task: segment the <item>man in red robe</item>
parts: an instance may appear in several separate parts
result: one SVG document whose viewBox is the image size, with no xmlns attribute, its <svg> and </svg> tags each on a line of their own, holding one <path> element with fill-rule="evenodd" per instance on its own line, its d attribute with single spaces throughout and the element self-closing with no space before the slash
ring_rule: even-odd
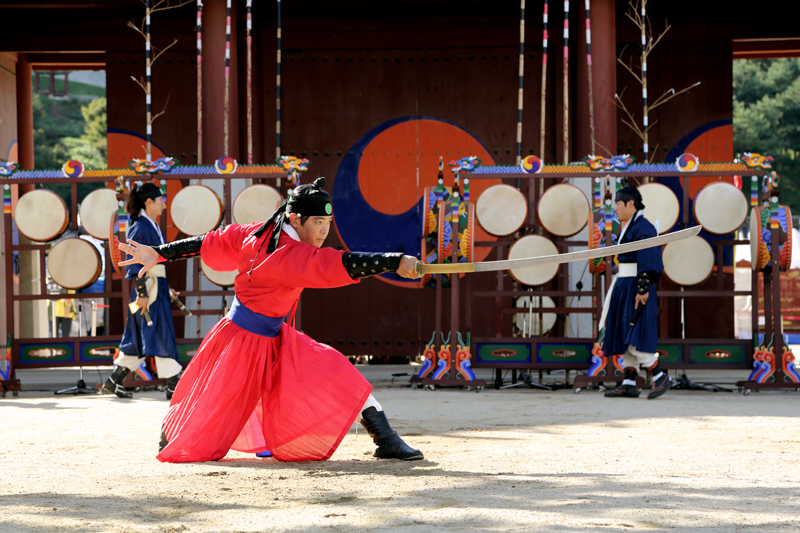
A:
<svg viewBox="0 0 800 533">
<path fill-rule="evenodd" d="M 332 222 L 331 196 L 321 189 L 325 178 L 318 178 L 313 185 L 300 185 L 268 222 L 245 225 L 236 224 L 203 235 L 151 248 L 135 243 L 120 244 L 120 248 L 134 258 L 119 264 L 142 263 L 141 276 L 155 264 L 199 255 L 210 268 L 220 271 L 239 270 L 234 284 L 236 297 L 228 314 L 207 334 L 178 384 L 163 424 L 159 460 L 165 462 L 196 462 L 222 459 L 230 449 L 256 453 L 269 450 L 276 459 L 284 461 L 324 460 L 330 457 L 357 418 L 377 445 L 375 457 L 408 460 L 423 459 L 421 452 L 408 446 L 390 426 L 380 405 L 371 394 L 372 387 L 341 353 L 296 331 L 293 325 L 297 303 L 303 288 L 332 288 L 358 283 L 360 278 L 391 271 L 412 279 L 416 258 L 398 253 L 360 253 L 321 248 Z"/>
</svg>

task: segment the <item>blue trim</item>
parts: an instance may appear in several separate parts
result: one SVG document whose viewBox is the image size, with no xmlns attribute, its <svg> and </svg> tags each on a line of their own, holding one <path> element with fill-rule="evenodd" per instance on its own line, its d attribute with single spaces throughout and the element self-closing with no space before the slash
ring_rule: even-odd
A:
<svg viewBox="0 0 800 533">
<path fill-rule="evenodd" d="M 12 147 L 18 143 L 17 138 L 13 138 L 10 143 L 8 147 L 6 158 L 6 162 L 10 160 L 10 154 Z"/>
<path fill-rule="evenodd" d="M 665 163 L 674 163 L 680 155 L 686 152 L 689 145 L 702 135 L 716 128 L 725 126 L 732 125 L 732 119 L 726 119 L 724 120 L 712 121 L 691 131 L 676 143 L 668 153 L 665 159 Z M 658 182 L 670 188 L 676 195 L 679 200 L 679 221 L 683 220 L 683 204 L 681 200 L 683 196 L 683 190 L 681 185 L 680 178 L 676 177 L 666 177 L 658 178 Z M 715 248 L 714 241 L 722 239 L 728 240 L 735 236 L 732 234 L 720 236 L 710 234 L 702 230 L 699 235 L 711 244 Z M 723 266 L 733 266 L 733 246 L 725 246 L 723 249 Z M 689 198 L 689 216 L 690 226 L 696 224 L 692 211 L 693 207 L 693 198 Z M 675 229 L 681 229 L 680 221 Z"/>
<path fill-rule="evenodd" d="M 418 115 L 397 118 L 383 123 L 369 131 L 356 142 L 344 156 L 337 172 L 333 188 L 333 205 L 337 229 L 345 245 L 349 250 L 369 252 L 397 252 L 401 251 L 405 254 L 420 257 L 421 251 L 420 241 L 423 198 L 419 199 L 415 206 L 404 213 L 396 215 L 382 213 L 373 208 L 365 199 L 359 187 L 358 173 L 363 151 L 373 139 L 386 130 L 400 123 L 417 120 L 428 120 L 440 122 L 454 126 L 470 134 L 487 152 L 491 153 L 476 137 L 463 127 L 453 122 L 430 116 Z M 393 272 L 380 275 L 386 279 L 417 284 L 418 280 L 402 278 Z"/>
<path fill-rule="evenodd" d="M 238 301 L 238 298 L 235 297 L 227 316 L 234 324 L 247 331 L 261 336 L 273 338 L 277 336 L 286 317 L 270 317 L 254 312 Z"/>
</svg>

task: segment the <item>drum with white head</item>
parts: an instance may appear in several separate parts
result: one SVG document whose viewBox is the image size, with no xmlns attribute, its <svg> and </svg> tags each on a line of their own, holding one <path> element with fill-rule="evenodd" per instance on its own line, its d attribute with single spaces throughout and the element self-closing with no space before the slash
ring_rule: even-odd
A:
<svg viewBox="0 0 800 533">
<path fill-rule="evenodd" d="M 517 240 L 510 248 L 508 259 L 515 259 L 553 255 L 558 254 L 558 250 L 554 243 L 545 237 L 537 235 L 527 235 Z M 510 272 L 511 276 L 519 282 L 531 286 L 535 286 L 542 285 L 552 280 L 557 275 L 559 264 L 511 269 Z"/>
<path fill-rule="evenodd" d="M 652 182 L 638 186 L 638 190 L 642 196 L 642 201 L 645 206 L 644 215 L 655 227 L 658 220 L 657 226 L 659 234 L 663 234 L 668 232 L 674 227 L 678 220 L 680 213 L 680 205 L 678 199 L 673 191 L 668 187 L 659 183 Z"/>
<path fill-rule="evenodd" d="M 102 265 L 101 257 L 96 247 L 88 241 L 80 238 L 66 238 L 54 244 L 47 254 L 47 269 L 52 280 L 63 288 L 76 290 L 84 288 L 95 282 L 100 276 Z"/>
<path fill-rule="evenodd" d="M 528 336 L 539 336 L 543 335 L 552 329 L 556 322 L 557 316 L 555 313 L 547 313 L 539 314 L 537 311 L 544 308 L 555 308 L 555 303 L 551 298 L 546 296 L 524 296 L 516 300 L 516 307 L 523 308 L 520 312 L 515 315 L 515 323 L 519 331 Z"/>
<path fill-rule="evenodd" d="M 268 220 L 280 206 L 283 200 L 279 192 L 274 188 L 270 186 L 261 184 L 255 184 L 246 188 L 239 193 L 234 201 L 232 208 L 232 216 L 235 223 L 240 224 L 249 224 L 255 222 L 262 222 Z"/>
<path fill-rule="evenodd" d="M 476 206 L 476 215 L 479 223 L 489 234 L 497 236 L 505 236 L 513 234 L 521 228 L 527 219 L 528 215 L 528 203 L 526 198 L 517 188 L 503 184 L 498 184 L 485 189 L 478 199 Z"/>
<path fill-rule="evenodd" d="M 223 287 L 229 287 L 234 285 L 235 278 L 239 274 L 239 270 L 227 271 L 223 272 L 214 270 L 205 264 L 201 258 L 200 260 L 200 266 L 203 273 L 207 279 L 216 285 Z"/>
<path fill-rule="evenodd" d="M 673 242 L 666 245 L 663 250 L 663 261 L 664 267 L 663 274 L 671 281 L 682 286 L 690 286 L 700 284 L 709 278 L 713 270 L 715 258 L 711 245 L 702 237 L 697 236 Z"/>
<path fill-rule="evenodd" d="M 748 200 L 740 190 L 731 183 L 719 181 L 707 184 L 696 194 L 693 203 L 693 214 L 696 221 L 701 224 L 706 232 L 716 235 L 726 235 L 734 232 L 744 223 L 748 213 Z"/>
<path fill-rule="evenodd" d="M 202 235 L 216 229 L 221 223 L 224 212 L 223 205 L 220 199 L 214 191 L 203 185 L 189 185 L 180 190 L 173 199 L 170 208 L 172 220 L 175 226 L 184 234 L 192 236 Z"/>
<path fill-rule="evenodd" d="M 28 192 L 19 198 L 14 213 L 14 218 L 21 234 L 32 241 L 45 242 L 53 240 L 62 234 L 69 224 L 69 217 L 67 207 L 62 198 L 52 191 L 45 189 L 36 189 Z"/>
<path fill-rule="evenodd" d="M 569 237 L 578 233 L 586 226 L 590 209 L 588 200 L 583 192 L 573 185 L 564 183 L 551 186 L 544 193 L 540 199 L 537 208 L 537 212 L 540 223 L 548 233 L 561 237 Z"/>
<path fill-rule="evenodd" d="M 109 240 L 109 221 L 111 217 L 118 209 L 117 192 L 112 189 L 104 188 L 93 191 L 87 195 L 81 204 L 79 210 L 80 223 L 85 232 L 95 238 L 102 240 Z"/>
</svg>

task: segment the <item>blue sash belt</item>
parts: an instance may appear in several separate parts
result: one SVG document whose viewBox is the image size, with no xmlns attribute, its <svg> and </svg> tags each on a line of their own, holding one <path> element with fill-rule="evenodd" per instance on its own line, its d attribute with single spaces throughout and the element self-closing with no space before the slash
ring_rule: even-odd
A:
<svg viewBox="0 0 800 533">
<path fill-rule="evenodd" d="M 261 336 L 273 338 L 277 336 L 286 317 L 270 317 L 254 312 L 238 301 L 235 297 L 227 316 L 234 324 L 247 331 Z"/>
</svg>

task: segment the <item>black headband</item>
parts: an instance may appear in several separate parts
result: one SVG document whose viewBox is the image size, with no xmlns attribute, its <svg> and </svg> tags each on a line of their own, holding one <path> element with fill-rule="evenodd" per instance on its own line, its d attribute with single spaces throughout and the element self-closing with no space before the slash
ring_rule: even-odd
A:
<svg viewBox="0 0 800 533">
<path fill-rule="evenodd" d="M 136 193 L 142 201 L 142 202 L 146 202 L 147 199 L 156 199 L 163 196 L 163 193 L 160 188 L 152 183 L 148 182 L 140 186 L 136 189 Z"/>
<path fill-rule="evenodd" d="M 630 201 L 634 201 L 634 205 L 637 210 L 643 210 L 645 207 L 643 203 L 641 194 L 638 189 L 634 187 L 628 186 L 621 189 L 616 192 L 615 201 L 621 201 L 625 203 Z"/>
<path fill-rule="evenodd" d="M 266 232 L 269 227 L 273 226 L 266 253 L 271 253 L 277 248 L 283 224 L 289 214 L 293 213 L 302 216 L 332 216 L 331 196 L 320 188 L 327 182 L 323 176 L 315 180 L 313 184 L 302 185 L 294 189 L 289 197 L 268 220 L 264 222 L 254 235 L 258 239 Z"/>
</svg>

